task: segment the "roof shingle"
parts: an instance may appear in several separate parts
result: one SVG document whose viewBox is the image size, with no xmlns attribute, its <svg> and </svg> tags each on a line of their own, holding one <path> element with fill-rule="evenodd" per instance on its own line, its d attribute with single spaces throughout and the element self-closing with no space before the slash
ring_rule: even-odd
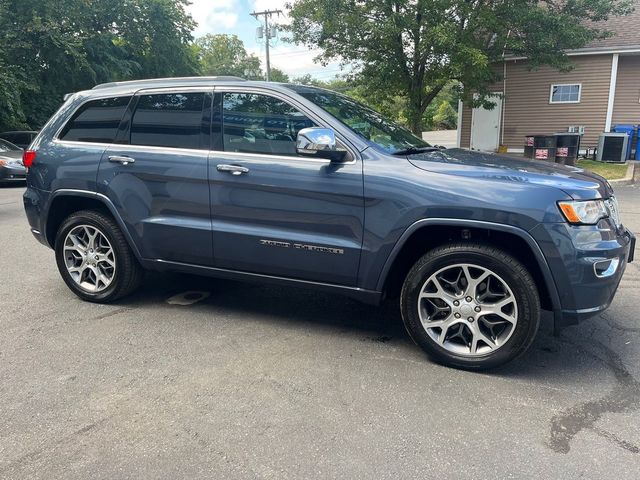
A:
<svg viewBox="0 0 640 480">
<path fill-rule="evenodd" d="M 636 7 L 634 11 L 628 15 L 624 16 L 615 16 L 604 22 L 600 22 L 593 24 L 599 28 L 611 31 L 614 34 L 610 37 L 602 40 L 597 40 L 584 47 L 587 49 L 617 47 L 628 47 L 640 45 L 640 0 L 635 0 Z"/>
</svg>

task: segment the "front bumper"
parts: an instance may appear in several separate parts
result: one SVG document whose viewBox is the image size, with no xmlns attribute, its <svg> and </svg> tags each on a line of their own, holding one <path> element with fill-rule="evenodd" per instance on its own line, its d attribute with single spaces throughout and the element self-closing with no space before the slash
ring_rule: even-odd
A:
<svg viewBox="0 0 640 480">
<path fill-rule="evenodd" d="M 555 312 L 556 328 L 577 323 L 606 310 L 612 302 L 628 263 L 633 261 L 636 241 L 634 234 L 623 227 L 617 227 L 608 219 L 604 219 L 598 225 L 577 227 L 562 223 L 540 225 L 531 232 L 538 241 L 546 256 L 556 285 L 560 302 L 560 309 Z"/>
</svg>

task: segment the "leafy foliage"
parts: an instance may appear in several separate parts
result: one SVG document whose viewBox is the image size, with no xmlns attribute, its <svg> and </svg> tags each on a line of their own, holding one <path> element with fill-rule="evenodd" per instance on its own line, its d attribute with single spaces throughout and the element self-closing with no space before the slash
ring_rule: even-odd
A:
<svg viewBox="0 0 640 480">
<path fill-rule="evenodd" d="M 271 81 L 274 82 L 288 83 L 290 80 L 289 76 L 281 70 L 275 67 L 271 67 Z"/>
<path fill-rule="evenodd" d="M 202 66 L 201 70 L 204 75 L 226 75 L 242 77 L 252 80 L 262 80 L 263 76 L 260 65 L 260 59 L 253 55 L 249 55 L 246 50 L 243 41 L 235 35 L 213 34 L 208 34 L 196 40 L 196 45 L 198 52 L 198 57 Z"/>
<path fill-rule="evenodd" d="M 595 27 L 593 22 L 604 20 L 613 14 L 626 14 L 630 9 L 630 0 L 504 0 L 488 2 L 475 0 L 295 0 L 290 11 L 292 22 L 289 28 L 293 41 L 323 50 L 320 58 L 326 62 L 335 59 L 358 66 L 358 72 L 369 90 L 383 91 L 390 96 L 406 96 L 407 105 L 406 112 L 409 125 L 414 132 L 422 131 L 423 116 L 427 108 L 443 89 L 454 81 L 463 86 L 462 98 L 475 103 L 488 103 L 488 88 L 500 75 L 492 66 L 507 53 L 528 57 L 533 67 L 545 64 L 564 69 L 571 66 L 563 50 L 579 48 L 591 41 L 610 34 Z M 474 100 L 472 93 L 477 92 L 480 96 Z"/>
<path fill-rule="evenodd" d="M 0 131 L 17 128 L 39 128 L 61 103 L 63 94 L 91 87 L 97 83 L 115 80 L 162 76 L 189 75 L 197 73 L 199 69 L 195 52 L 190 43 L 194 23 L 184 10 L 188 0 L 0 0 Z"/>
</svg>

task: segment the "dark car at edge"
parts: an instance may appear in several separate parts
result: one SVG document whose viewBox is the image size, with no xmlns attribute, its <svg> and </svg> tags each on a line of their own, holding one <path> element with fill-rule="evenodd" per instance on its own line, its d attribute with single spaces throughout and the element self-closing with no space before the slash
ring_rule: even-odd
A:
<svg viewBox="0 0 640 480">
<path fill-rule="evenodd" d="M 578 168 L 459 149 L 441 149 L 430 146 L 401 127 L 343 95 L 309 86 L 245 81 L 228 77 L 163 79 L 105 84 L 71 96 L 40 132 L 23 158 L 28 171 L 24 204 L 32 232 L 41 243 L 53 249 L 62 279 L 77 296 L 90 302 L 110 302 L 129 294 L 142 282 L 144 270 L 169 271 L 307 287 L 346 295 L 375 305 L 385 300 L 398 302 L 409 336 L 435 360 L 459 368 L 478 369 L 498 366 L 525 352 L 537 334 L 542 310 L 552 311 L 556 329 L 604 311 L 611 303 L 627 263 L 631 261 L 635 239 L 620 220 L 613 188 L 601 177 Z"/>
<path fill-rule="evenodd" d="M 26 179 L 26 169 L 23 164 L 23 150 L 17 146 L 5 140 L 0 139 L 0 185 L 15 182 L 24 182 Z"/>
<path fill-rule="evenodd" d="M 0 138 L 9 142 L 25 150 L 31 143 L 36 136 L 38 132 L 36 131 L 8 131 L 0 133 Z"/>
</svg>

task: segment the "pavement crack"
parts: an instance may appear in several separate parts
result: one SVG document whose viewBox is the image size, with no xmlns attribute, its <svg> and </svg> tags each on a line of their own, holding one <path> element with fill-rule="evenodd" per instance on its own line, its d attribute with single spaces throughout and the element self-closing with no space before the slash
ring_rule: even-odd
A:
<svg viewBox="0 0 640 480">
<path fill-rule="evenodd" d="M 75 431 L 74 432 L 63 436 L 28 452 L 0 468 L 0 474 L 3 474 L 33 460 L 39 456 L 44 452 L 52 449 L 70 440 L 77 435 L 81 435 L 107 422 L 111 417 L 104 417 Z"/>
<path fill-rule="evenodd" d="M 100 320 L 123 313 L 133 310 L 133 308 L 126 307 L 122 307 L 96 316 L 91 319 L 96 320 Z"/>
<path fill-rule="evenodd" d="M 640 447 L 637 446 L 625 440 L 621 439 L 613 433 L 596 427 L 592 427 L 592 429 L 595 433 L 608 440 L 612 442 L 618 446 L 632 453 L 640 453 Z"/>
<path fill-rule="evenodd" d="M 602 356 L 589 350 L 578 344 L 562 338 L 560 341 L 576 346 L 589 355 L 603 362 L 612 371 L 617 382 L 616 386 L 608 394 L 601 398 L 581 403 L 569 408 L 551 419 L 551 427 L 548 445 L 554 452 L 567 454 L 570 450 L 570 442 L 581 430 L 590 429 L 619 446 L 633 453 L 640 453 L 640 448 L 608 432 L 599 429 L 594 425 L 605 413 L 621 413 L 634 411 L 640 408 L 640 383 L 628 371 L 619 356 L 612 350 L 599 342 L 592 340 L 591 344 L 601 351 Z M 601 432 L 607 433 L 604 436 Z"/>
</svg>

